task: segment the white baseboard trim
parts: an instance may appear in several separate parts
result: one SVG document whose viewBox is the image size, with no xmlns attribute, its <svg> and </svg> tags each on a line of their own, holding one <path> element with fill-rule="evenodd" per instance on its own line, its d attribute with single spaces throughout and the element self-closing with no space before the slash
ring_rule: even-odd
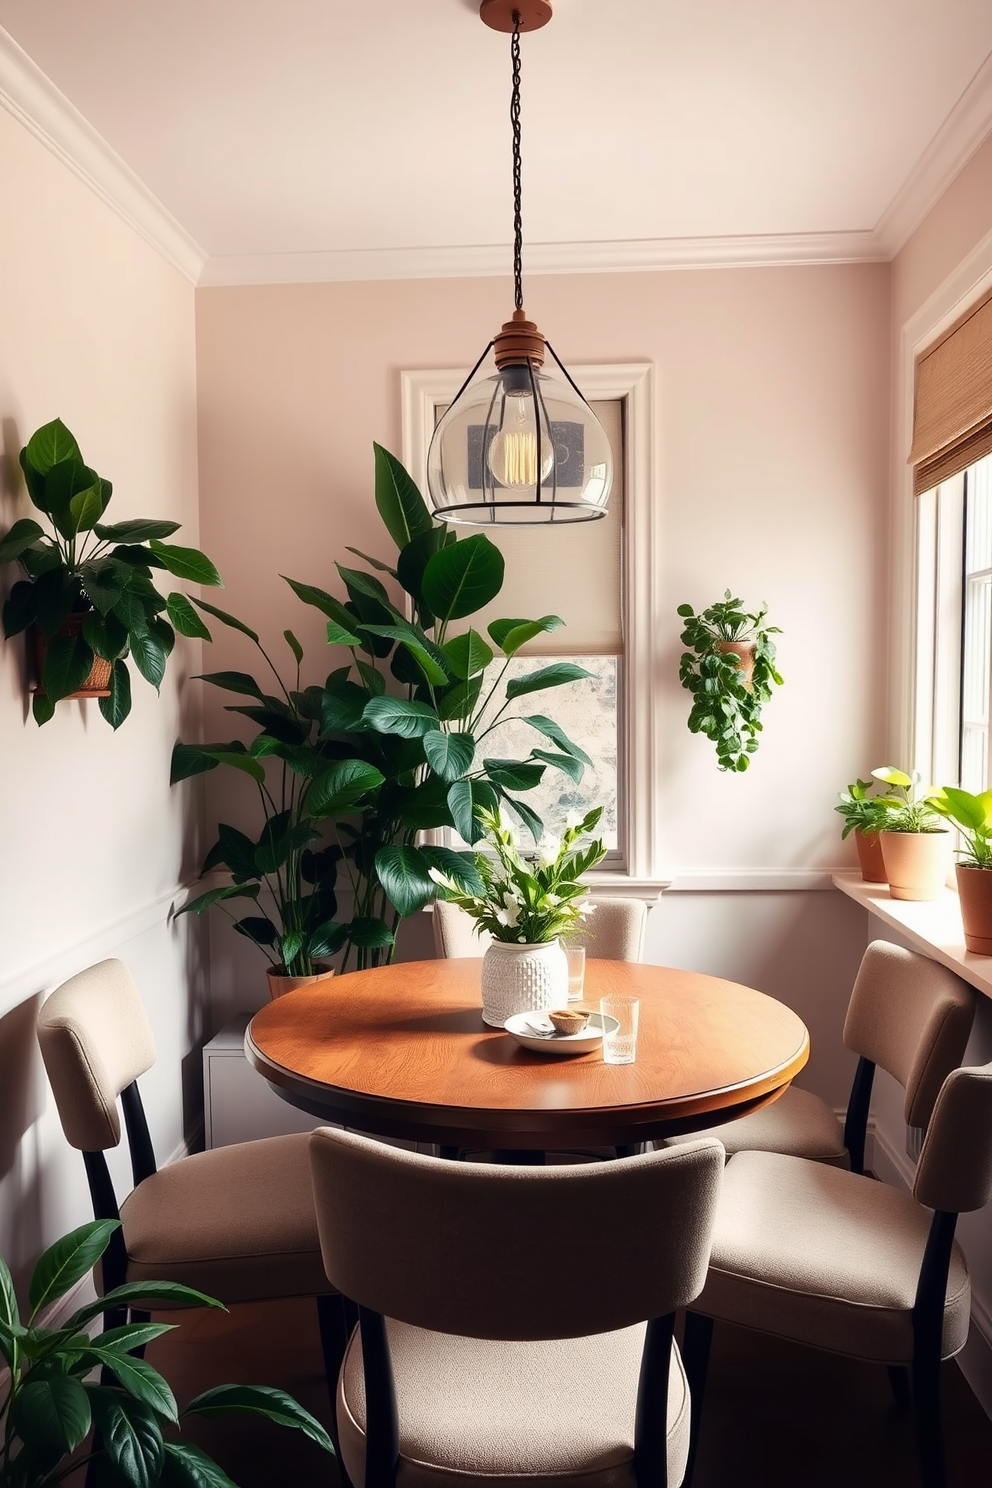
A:
<svg viewBox="0 0 992 1488">
<path fill-rule="evenodd" d="M 985 1299 L 972 1291 L 971 1303 L 971 1326 L 966 1346 L 956 1358 L 964 1376 L 987 1416 L 992 1420 L 992 1315 Z M 881 1180 L 908 1191 L 912 1190 L 916 1169 L 908 1156 L 893 1146 L 885 1133 L 879 1132 L 871 1119 L 866 1157 L 867 1164 Z"/>
</svg>

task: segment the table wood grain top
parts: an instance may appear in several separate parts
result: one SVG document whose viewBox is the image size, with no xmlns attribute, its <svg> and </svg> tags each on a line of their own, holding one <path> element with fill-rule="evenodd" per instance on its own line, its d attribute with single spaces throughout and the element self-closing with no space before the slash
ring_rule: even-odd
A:
<svg viewBox="0 0 992 1488">
<path fill-rule="evenodd" d="M 548 1056 L 522 1048 L 508 1033 L 486 1027 L 481 1016 L 480 959 L 404 963 L 343 976 L 281 996 L 253 1016 L 244 1040 L 248 1060 L 288 1101 L 319 1116 L 379 1134 L 432 1142 L 520 1148 L 631 1143 L 715 1123 L 767 1103 L 783 1091 L 809 1058 L 808 1033 L 799 1016 L 775 999 L 740 984 L 688 971 L 642 964 L 588 960 L 585 1003 L 596 1010 L 600 995 L 623 993 L 641 998 L 636 1063 L 622 1066 L 604 1065 L 600 1050 L 576 1057 Z"/>
</svg>

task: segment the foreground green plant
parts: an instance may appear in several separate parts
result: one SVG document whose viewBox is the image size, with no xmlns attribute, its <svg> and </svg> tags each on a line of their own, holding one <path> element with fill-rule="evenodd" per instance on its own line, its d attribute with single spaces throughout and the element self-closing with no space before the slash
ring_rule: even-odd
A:
<svg viewBox="0 0 992 1488">
<path fill-rule="evenodd" d="M 57 703 L 82 687 L 97 657 L 112 663 L 108 697 L 99 698 L 100 713 L 116 730 L 132 709 L 128 656 L 144 678 L 159 689 L 176 633 L 209 639 L 209 632 L 183 593 L 160 595 L 152 579 L 153 569 L 196 583 L 216 586 L 222 582 L 212 562 L 199 550 L 165 543 L 180 523 L 137 518 L 110 525 L 101 521 L 112 495 L 112 485 L 85 464 L 76 439 L 59 418 L 38 429 L 19 454 L 30 500 L 51 522 L 50 534 L 34 519 L 17 520 L 0 542 L 0 564 L 19 561 L 27 577 L 14 584 L 2 612 L 4 632 L 8 638 L 36 625 L 46 643 L 39 690 L 33 697 L 33 715 L 40 726 L 52 718 Z"/>
<path fill-rule="evenodd" d="M 475 864 L 482 888 L 476 893 L 468 892 L 438 869 L 429 870 L 438 888 L 438 897 L 458 906 L 498 941 L 534 944 L 547 943 L 574 929 L 591 907 L 581 878 L 601 861 L 607 852 L 601 838 L 581 843 L 599 823 L 603 808 L 597 808 L 567 826 L 560 838 L 545 833 L 534 854 L 521 855 L 518 832 L 496 812 L 480 809 L 478 816 L 488 850 L 476 853 Z"/>
<path fill-rule="evenodd" d="M 238 897 L 260 900 L 266 913 L 235 919 L 235 928 L 295 975 L 311 974 L 314 960 L 342 949 L 344 970 L 354 949 L 359 969 L 391 958 L 398 922 L 422 909 L 435 896 L 434 868 L 471 893 L 481 888 L 472 854 L 417 841 L 423 833 L 449 827 L 471 845 L 482 836 L 479 813 L 506 806 L 538 840 L 544 823 L 521 796 L 539 784 L 549 766 L 579 782 L 590 757 L 549 716 L 516 712 L 519 700 L 591 675 L 573 662 L 552 663 L 507 681 L 508 666 L 526 642 L 563 624 L 555 615 L 494 620 L 484 636 L 466 622 L 500 593 L 504 575 L 503 555 L 482 532 L 461 538 L 433 518 L 403 464 L 375 445 L 375 503 L 397 553 L 392 563 L 354 551 L 374 572 L 335 564 L 346 599 L 311 584 L 286 579 L 298 598 L 324 615 L 328 643 L 351 650 L 351 663 L 331 671 L 322 685 L 302 685 L 302 648 L 291 630 L 284 633 L 295 659 L 295 683 L 285 684 L 251 626 L 199 599 L 198 607 L 248 638 L 276 683 L 275 692 L 246 672 L 207 673 L 203 680 L 243 699 L 228 708 L 260 726 L 251 743 L 177 744 L 172 759 L 172 782 L 221 766 L 239 770 L 256 781 L 264 822 L 257 838 L 223 823 L 203 870 L 228 869 L 233 882 L 198 896 L 184 908 L 198 913 Z M 491 741 L 502 723 L 520 717 L 534 733 L 535 745 L 523 760 L 498 756 Z M 335 920 L 338 895 L 346 887 L 353 905 L 350 918 Z M 413 618 L 408 618 L 379 573 L 407 595 Z"/>
<path fill-rule="evenodd" d="M 992 870 L 992 789 L 976 795 L 957 787 L 945 786 L 932 802 L 934 810 L 942 817 L 953 822 L 961 833 L 966 845 L 957 852 L 961 865 Z"/>
<path fill-rule="evenodd" d="M 114 1307 L 147 1308 L 157 1305 L 221 1307 L 217 1300 L 175 1282 L 128 1283 L 81 1307 L 56 1330 L 38 1325 L 37 1317 L 78 1283 L 100 1259 L 120 1221 L 104 1220 L 87 1223 L 59 1240 L 39 1258 L 29 1288 L 30 1315 L 22 1324 L 8 1267 L 0 1257 L 0 1351 L 10 1371 L 5 1393 L 0 1398 L 0 1488 L 52 1488 L 93 1457 L 105 1461 L 114 1482 L 130 1488 L 236 1488 L 224 1472 L 201 1448 L 173 1437 L 181 1420 L 233 1411 L 260 1415 L 300 1431 L 330 1453 L 335 1449 L 321 1424 L 284 1391 L 264 1386 L 223 1385 L 197 1396 L 181 1413 L 167 1381 L 138 1353 L 150 1342 L 173 1329 L 173 1324 L 153 1322 L 128 1323 L 90 1336 L 88 1329 L 103 1312 Z M 69 1459 L 95 1428 L 100 1444 L 70 1463 Z"/>
<path fill-rule="evenodd" d="M 938 802 L 941 795 L 940 789 L 923 785 L 921 773 L 917 770 L 908 773 L 895 767 L 887 766 L 871 770 L 872 776 L 888 788 L 888 796 L 879 799 L 885 808 L 886 814 L 880 825 L 880 830 L 903 833 L 930 833 L 944 830 L 940 819 Z"/>
<path fill-rule="evenodd" d="M 877 789 L 881 782 L 858 779 L 839 794 L 839 802 L 833 809 L 842 816 L 845 823 L 842 832 L 842 840 L 846 839 L 851 832 L 856 830 L 866 834 L 874 833 L 883 828 L 891 810 L 900 803 L 896 798 L 869 794 L 873 789 Z"/>
<path fill-rule="evenodd" d="M 679 680 L 693 698 L 687 723 L 690 732 L 703 734 L 715 744 L 719 769 L 740 772 L 748 768 L 751 755 L 757 750 L 762 726 L 760 719 L 763 706 L 772 696 L 772 686 L 784 682 L 775 667 L 776 647 L 771 638 L 781 628 L 762 624 L 768 608 L 765 604 L 756 612 L 747 612 L 728 588 L 723 599 L 696 614 L 688 603 L 676 607 L 683 624 L 680 640 L 689 648 L 680 659 Z M 736 653 L 727 650 L 727 643 L 747 643 L 751 649 L 754 663 L 749 676 Z"/>
</svg>

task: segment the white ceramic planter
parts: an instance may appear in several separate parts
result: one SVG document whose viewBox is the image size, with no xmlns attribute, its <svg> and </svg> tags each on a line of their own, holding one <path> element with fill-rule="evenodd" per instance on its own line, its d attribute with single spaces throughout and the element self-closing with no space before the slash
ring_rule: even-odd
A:
<svg viewBox="0 0 992 1488">
<path fill-rule="evenodd" d="M 502 1028 L 508 1018 L 515 1014 L 568 1005 L 568 962 L 559 940 L 546 943 L 524 944 L 494 941 L 487 947 L 482 960 L 481 983 L 484 1022 L 490 1026 Z"/>
</svg>

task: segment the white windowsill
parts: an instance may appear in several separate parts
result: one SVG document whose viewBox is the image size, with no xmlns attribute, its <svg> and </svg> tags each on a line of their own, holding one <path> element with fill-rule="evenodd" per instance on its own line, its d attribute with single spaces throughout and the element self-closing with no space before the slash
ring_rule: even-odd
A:
<svg viewBox="0 0 992 1488">
<path fill-rule="evenodd" d="M 898 932 L 914 945 L 959 975 L 985 995 L 992 998 L 992 958 L 969 952 L 964 945 L 958 897 L 954 890 L 946 888 L 938 900 L 917 902 L 892 899 L 887 885 L 865 882 L 857 872 L 838 872 L 831 877 L 835 887 Z"/>
</svg>

